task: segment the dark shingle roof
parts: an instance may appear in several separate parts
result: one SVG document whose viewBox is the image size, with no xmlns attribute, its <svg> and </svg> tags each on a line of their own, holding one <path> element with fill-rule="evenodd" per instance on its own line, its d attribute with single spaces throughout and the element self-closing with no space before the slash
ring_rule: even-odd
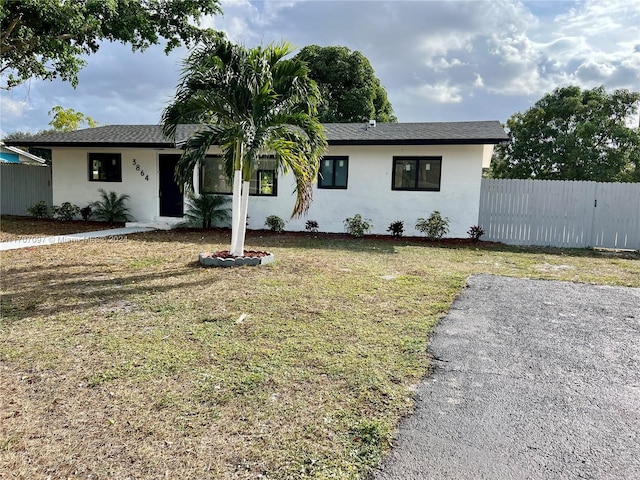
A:
<svg viewBox="0 0 640 480">
<path fill-rule="evenodd" d="M 389 145 L 412 144 L 418 145 L 439 144 L 493 144 L 507 141 L 508 137 L 499 121 L 473 121 L 469 122 L 390 123 L 378 123 L 374 128 L 364 123 L 354 123 L 342 124 L 336 123 L 324 124 L 329 145 Z M 173 148 L 176 144 L 163 135 L 160 125 L 109 125 L 63 133 L 46 133 L 27 140 L 8 141 L 7 144 L 47 147 L 93 147 L 97 146 L 167 148 Z M 180 144 L 198 129 L 198 125 L 180 125 L 176 134 L 176 143 Z"/>
<path fill-rule="evenodd" d="M 475 121 L 473 122 L 440 122 L 418 123 L 377 123 L 376 127 L 371 127 L 367 124 L 357 123 L 342 124 L 338 123 L 324 124 L 329 144 L 338 145 L 361 144 L 361 145 L 380 144 L 472 144 L 498 143 L 509 139 L 499 121 Z"/>
</svg>

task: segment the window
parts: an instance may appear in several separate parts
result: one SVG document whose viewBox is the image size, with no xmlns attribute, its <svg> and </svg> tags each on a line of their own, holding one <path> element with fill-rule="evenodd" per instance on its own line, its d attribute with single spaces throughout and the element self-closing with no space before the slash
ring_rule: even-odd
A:
<svg viewBox="0 0 640 480">
<path fill-rule="evenodd" d="M 318 179 L 318 188 L 337 189 L 347 189 L 348 169 L 348 157 L 344 156 L 345 157 L 325 157 L 320 160 L 320 167 Z"/>
<path fill-rule="evenodd" d="M 257 175 L 257 195 L 264 195 L 277 196 L 277 178 L 275 174 L 275 170 L 258 170 Z M 250 191 L 251 194 L 251 188 Z"/>
<path fill-rule="evenodd" d="M 442 157 L 393 157 L 392 190 L 409 190 L 432 191 L 440 191 L 441 169 Z"/>
<path fill-rule="evenodd" d="M 227 194 L 232 194 L 232 184 L 229 183 L 224 168 L 224 158 L 216 156 L 206 156 L 201 168 L 201 177 L 200 191 L 204 193 Z M 274 157 L 261 157 L 253 168 L 250 183 L 249 195 L 272 196 L 277 196 L 277 184 L 276 161 Z"/>
<path fill-rule="evenodd" d="M 122 182 L 121 153 L 89 153 L 88 156 L 89 181 L 114 182 Z"/>
<path fill-rule="evenodd" d="M 200 193 L 232 194 L 232 186 L 228 184 L 224 169 L 223 159 L 220 157 L 215 157 L 207 156 L 202 163 L 200 181 Z"/>
</svg>

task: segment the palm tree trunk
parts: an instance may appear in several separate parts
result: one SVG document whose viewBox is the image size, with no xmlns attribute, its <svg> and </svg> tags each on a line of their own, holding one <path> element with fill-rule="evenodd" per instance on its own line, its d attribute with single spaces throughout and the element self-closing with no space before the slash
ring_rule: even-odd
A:
<svg viewBox="0 0 640 480">
<path fill-rule="evenodd" d="M 250 189 L 251 171 L 251 163 L 245 159 L 242 165 L 242 186 L 241 193 L 237 234 L 232 251 L 232 255 L 237 256 L 244 256 L 244 247 L 246 232 L 246 225 L 248 210 L 248 202 Z"/>
<path fill-rule="evenodd" d="M 235 170 L 234 175 L 233 189 L 232 206 L 232 228 L 231 245 L 230 250 L 232 255 L 237 255 L 236 250 L 237 241 L 240 229 L 241 194 L 242 180 L 242 174 L 240 170 Z"/>
<path fill-rule="evenodd" d="M 232 233 L 230 251 L 233 256 L 242 255 L 243 252 L 237 253 L 237 246 L 240 229 L 240 223 L 242 179 L 242 170 L 243 150 L 241 140 L 237 140 L 235 149 L 233 190 L 232 205 Z"/>
<path fill-rule="evenodd" d="M 246 233 L 246 228 L 248 209 L 248 205 L 250 182 L 245 180 L 242 185 L 242 191 L 240 207 L 240 215 L 238 233 L 234 255 L 240 256 L 244 255 L 244 248 Z"/>
</svg>

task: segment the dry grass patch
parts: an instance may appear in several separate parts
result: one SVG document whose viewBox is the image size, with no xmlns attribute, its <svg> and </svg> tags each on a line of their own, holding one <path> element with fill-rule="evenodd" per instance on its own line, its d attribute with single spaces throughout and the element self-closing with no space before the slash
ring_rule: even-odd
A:
<svg viewBox="0 0 640 480">
<path fill-rule="evenodd" d="M 205 269 L 195 265 L 198 252 L 226 248 L 228 234 L 173 231 L 134 235 L 122 243 L 78 242 L 2 253 L 2 312 L 0 344 L 0 478 L 273 478 L 364 479 L 389 447 L 398 418 L 411 411 L 414 385 L 428 372 L 427 339 L 439 317 L 445 313 L 471 273 L 485 273 L 640 286 L 640 263 L 637 256 L 620 257 L 581 251 L 451 248 L 364 239 L 337 239 L 249 234 L 247 248 L 273 250 L 277 263 L 257 268 Z"/>
</svg>

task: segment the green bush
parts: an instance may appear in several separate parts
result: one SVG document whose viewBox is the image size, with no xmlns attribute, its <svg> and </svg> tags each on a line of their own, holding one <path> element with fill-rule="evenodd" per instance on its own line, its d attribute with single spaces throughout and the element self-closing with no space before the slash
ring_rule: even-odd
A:
<svg viewBox="0 0 640 480">
<path fill-rule="evenodd" d="M 36 218 L 50 218 L 50 213 L 49 208 L 44 201 L 39 201 L 34 205 L 26 209 L 29 214 Z"/>
<path fill-rule="evenodd" d="M 403 235 L 404 231 L 404 222 L 399 220 L 391 223 L 388 228 L 387 231 L 391 233 L 394 238 L 399 238 Z"/>
<path fill-rule="evenodd" d="M 80 214 L 82 217 L 84 221 L 88 221 L 91 216 L 92 216 L 93 212 L 91 205 L 88 205 L 80 209 Z"/>
<path fill-rule="evenodd" d="M 284 220 L 279 217 L 275 215 L 271 215 L 265 218 L 265 225 L 269 227 L 272 231 L 280 233 L 284 230 L 285 224 Z"/>
<path fill-rule="evenodd" d="M 305 229 L 310 232 L 315 233 L 317 233 L 319 229 L 319 225 L 317 221 L 312 220 L 308 220 L 305 225 Z"/>
<path fill-rule="evenodd" d="M 344 220 L 344 225 L 347 232 L 351 235 L 357 237 L 361 237 L 372 230 L 373 228 L 371 219 L 363 219 L 359 213 L 351 217 Z"/>
<path fill-rule="evenodd" d="M 228 196 L 221 195 L 207 194 L 196 195 L 192 193 L 188 195 L 187 210 L 184 215 L 186 220 L 180 224 L 184 226 L 200 227 L 207 230 L 213 226 L 229 226 L 231 218 L 229 211 L 231 210 L 227 207 L 231 200 Z"/>
<path fill-rule="evenodd" d="M 80 212 L 80 208 L 77 206 L 69 202 L 65 202 L 60 206 L 52 206 L 53 217 L 58 220 L 65 221 L 69 221 L 74 219 Z"/>
<path fill-rule="evenodd" d="M 129 209 L 126 204 L 130 197 L 126 194 L 118 195 L 114 190 L 107 193 L 104 189 L 99 189 L 101 200 L 92 203 L 93 213 L 94 217 L 101 221 L 105 221 L 109 223 L 124 222 L 130 220 Z"/>
<path fill-rule="evenodd" d="M 449 232 L 449 220 L 447 217 L 443 217 L 439 211 L 433 211 L 427 220 L 423 218 L 418 218 L 415 227 L 419 231 L 427 236 L 428 239 L 432 240 L 436 240 L 441 238 Z"/>
<path fill-rule="evenodd" d="M 473 244 L 478 243 L 478 242 L 485 232 L 482 227 L 481 227 L 477 225 L 473 225 L 467 232 L 467 233 L 471 239 Z"/>
</svg>

